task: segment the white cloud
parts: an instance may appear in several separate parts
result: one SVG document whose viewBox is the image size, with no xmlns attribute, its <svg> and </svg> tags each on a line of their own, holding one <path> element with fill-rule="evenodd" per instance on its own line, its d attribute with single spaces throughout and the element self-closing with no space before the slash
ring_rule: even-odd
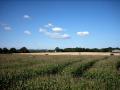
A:
<svg viewBox="0 0 120 90">
<path fill-rule="evenodd" d="M 39 32 L 46 32 L 46 29 L 41 28 L 40 27 Z"/>
<path fill-rule="evenodd" d="M 64 30 L 63 29 L 59 27 L 56 27 L 52 28 L 52 31 L 56 32 L 60 32 Z"/>
<path fill-rule="evenodd" d="M 28 35 L 31 35 L 31 32 L 29 30 L 25 30 L 24 33 Z"/>
<path fill-rule="evenodd" d="M 54 33 L 47 32 L 46 35 L 47 35 L 52 38 L 55 39 L 69 39 L 71 37 L 67 34 Z"/>
<path fill-rule="evenodd" d="M 60 27 L 58 27 L 50 23 L 48 23 L 48 24 L 43 26 L 43 27 L 39 29 L 39 32 L 42 33 L 47 36 L 54 39 L 69 39 L 70 37 L 70 35 L 64 33 L 63 31 L 64 29 Z"/>
<path fill-rule="evenodd" d="M 30 16 L 26 14 L 27 15 L 22 16 L 26 19 L 30 19 L 31 17 Z"/>
<path fill-rule="evenodd" d="M 53 24 L 52 23 L 48 23 L 48 26 L 53 26 Z"/>
<path fill-rule="evenodd" d="M 63 33 L 62 38 L 66 39 L 70 38 L 70 35 L 66 34 L 64 34 Z"/>
<path fill-rule="evenodd" d="M 58 33 L 46 32 L 45 34 L 51 38 L 56 39 L 69 39 L 71 37 L 67 34 L 62 34 Z"/>
<path fill-rule="evenodd" d="M 6 26 L 8 25 L 4 23 L 0 23 L 0 26 Z"/>
<path fill-rule="evenodd" d="M 2 30 L 11 31 L 12 29 L 12 27 L 7 24 L 3 23 L 0 23 L 0 26 L 4 29 Z"/>
<path fill-rule="evenodd" d="M 47 23 L 49 24 L 45 25 L 46 28 L 49 28 L 55 26 L 51 23 Z"/>
<path fill-rule="evenodd" d="M 83 31 L 85 32 L 77 32 L 77 35 L 81 36 L 85 36 L 89 35 L 89 32 L 87 31 Z"/>
<path fill-rule="evenodd" d="M 9 31 L 13 29 L 9 26 L 4 26 L 4 30 Z"/>
<path fill-rule="evenodd" d="M 51 31 L 46 30 L 48 29 L 40 28 L 39 31 L 40 32 L 51 38 L 56 39 L 69 39 L 70 37 L 70 35 L 62 33 L 55 32 L 51 30 Z"/>
</svg>

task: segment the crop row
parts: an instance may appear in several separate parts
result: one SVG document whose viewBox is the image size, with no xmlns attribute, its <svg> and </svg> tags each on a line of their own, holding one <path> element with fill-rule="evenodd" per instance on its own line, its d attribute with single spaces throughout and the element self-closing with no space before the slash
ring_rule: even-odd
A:
<svg viewBox="0 0 120 90">
<path fill-rule="evenodd" d="M 87 79 L 87 80 L 91 82 L 87 85 L 89 86 L 93 86 L 92 87 L 91 89 L 96 90 L 100 90 L 101 87 L 102 89 L 103 90 L 119 90 L 120 88 L 120 77 L 119 75 L 116 67 L 119 61 L 120 61 L 118 57 L 111 57 L 105 60 L 100 61 L 94 64 L 94 66 L 88 70 L 88 71 L 83 74 L 83 78 Z"/>
<path fill-rule="evenodd" d="M 0 64 L 1 69 L 0 74 L 0 88 L 3 90 L 8 90 L 6 89 L 13 90 L 19 89 L 28 90 L 119 90 L 120 88 L 120 78 L 119 73 L 120 61 L 120 57 L 114 56 L 67 56 L 24 56 L 22 57 L 18 56 L 18 59 L 16 55 L 16 60 L 10 61 L 9 61 L 8 57 L 6 62 L 2 60 L 2 64 Z"/>
<path fill-rule="evenodd" d="M 0 87 L 2 88 L 7 87 L 5 88 L 9 87 L 8 88 L 13 85 L 14 85 L 19 81 L 25 82 L 25 81 L 34 77 L 41 76 L 39 75 L 43 76 L 48 75 L 46 76 L 51 75 L 53 75 L 58 73 L 62 71 L 62 69 L 74 63 L 79 62 L 79 59 L 78 61 L 74 61 L 64 62 L 61 64 L 60 63 L 56 64 L 47 64 L 43 66 L 42 67 L 38 65 L 38 66 L 33 68 L 23 69 L 23 71 L 20 70 L 20 73 L 18 70 L 16 73 L 10 72 L 12 73 L 8 72 L 10 73 L 4 73 L 4 70 L 3 72 L 0 76 Z"/>
<path fill-rule="evenodd" d="M 76 87 L 73 86 L 76 84 L 74 80 L 74 77 L 73 79 L 71 75 L 74 71 L 76 74 L 76 69 L 77 71 L 79 67 L 79 71 L 80 70 L 84 69 L 83 71 L 85 72 L 86 70 L 83 68 L 86 68 L 87 66 L 87 70 L 89 66 L 90 69 L 89 64 L 91 67 L 91 63 L 94 64 L 102 58 L 99 59 L 98 57 L 97 59 L 95 58 L 93 59 L 92 57 L 91 59 L 87 58 L 82 60 L 81 61 L 70 64 L 66 66 L 59 71 L 62 71 L 60 75 L 60 73 L 55 75 L 56 76 L 50 75 L 49 77 L 45 75 L 41 77 L 42 76 L 33 78 L 31 80 L 27 80 L 27 82 L 23 85 L 22 83 L 22 87 L 21 85 L 22 89 L 30 88 L 28 89 L 33 90 L 33 89 L 38 90 L 65 90 L 63 89 L 68 90 L 70 90 Z M 104 59 L 103 57 L 102 59 Z M 81 82 L 80 80 L 79 82 Z M 18 86 L 20 86 L 19 84 Z"/>
</svg>

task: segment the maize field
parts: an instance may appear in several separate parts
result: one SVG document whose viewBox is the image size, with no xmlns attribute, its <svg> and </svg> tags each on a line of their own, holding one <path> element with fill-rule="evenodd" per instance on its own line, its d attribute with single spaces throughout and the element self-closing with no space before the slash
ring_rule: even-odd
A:
<svg viewBox="0 0 120 90">
<path fill-rule="evenodd" d="M 0 57 L 0 90 L 120 90 L 120 56 L 109 56 L 85 55 L 37 55 L 29 55 L 9 54 L 1 54 Z"/>
</svg>

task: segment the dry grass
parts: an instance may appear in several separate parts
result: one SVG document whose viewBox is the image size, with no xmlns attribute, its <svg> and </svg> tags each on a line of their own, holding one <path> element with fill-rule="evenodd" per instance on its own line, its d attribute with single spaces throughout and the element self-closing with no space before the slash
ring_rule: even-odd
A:
<svg viewBox="0 0 120 90">
<path fill-rule="evenodd" d="M 109 52 L 49 52 L 51 53 L 47 52 L 45 53 L 21 53 L 19 54 L 28 55 L 105 55 L 110 56 L 111 53 Z M 114 53 L 114 55 L 120 55 L 120 53 Z"/>
</svg>

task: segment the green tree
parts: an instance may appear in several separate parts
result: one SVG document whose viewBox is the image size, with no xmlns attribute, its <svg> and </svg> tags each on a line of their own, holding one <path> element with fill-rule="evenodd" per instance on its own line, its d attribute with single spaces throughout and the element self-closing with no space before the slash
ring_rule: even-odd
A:
<svg viewBox="0 0 120 90">
<path fill-rule="evenodd" d="M 3 52 L 4 54 L 9 53 L 9 50 L 7 48 L 3 48 Z"/>
<path fill-rule="evenodd" d="M 58 47 L 56 47 L 55 50 L 56 52 L 60 52 L 60 48 Z"/>
<path fill-rule="evenodd" d="M 29 51 L 26 47 L 22 47 L 19 51 L 21 53 L 29 53 Z"/>
<path fill-rule="evenodd" d="M 10 48 L 9 52 L 10 50 L 10 53 L 16 53 L 18 51 L 14 48 Z"/>
<path fill-rule="evenodd" d="M 3 53 L 3 51 L 1 47 L 0 49 L 0 53 Z"/>
</svg>

